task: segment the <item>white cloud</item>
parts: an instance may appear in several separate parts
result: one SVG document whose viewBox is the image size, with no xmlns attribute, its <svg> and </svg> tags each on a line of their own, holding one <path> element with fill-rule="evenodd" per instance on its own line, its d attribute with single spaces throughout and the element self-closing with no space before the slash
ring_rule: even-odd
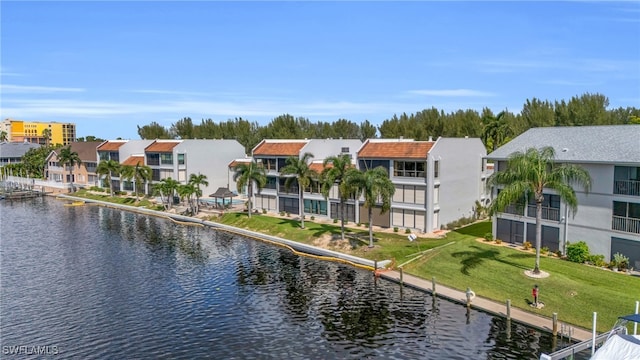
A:
<svg viewBox="0 0 640 360">
<path fill-rule="evenodd" d="M 78 88 L 58 87 L 36 86 L 15 85 L 7 84 L 0 84 L 0 91 L 5 94 L 10 93 L 16 94 L 29 93 L 44 93 L 67 92 L 84 92 L 86 89 Z"/>
<path fill-rule="evenodd" d="M 436 96 L 445 97 L 484 97 L 495 96 L 495 94 L 488 92 L 481 91 L 468 89 L 426 89 L 422 90 L 411 90 L 407 93 L 418 95 Z"/>
</svg>

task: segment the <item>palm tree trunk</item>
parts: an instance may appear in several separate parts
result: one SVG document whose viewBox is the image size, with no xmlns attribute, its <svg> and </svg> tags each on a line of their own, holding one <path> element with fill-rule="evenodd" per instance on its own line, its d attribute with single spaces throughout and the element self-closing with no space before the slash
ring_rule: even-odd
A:
<svg viewBox="0 0 640 360">
<path fill-rule="evenodd" d="M 252 208 L 253 187 L 253 183 L 251 181 L 248 186 L 248 205 L 247 210 L 248 208 L 248 217 L 251 218 Z"/>
<path fill-rule="evenodd" d="M 536 230 L 535 228 L 536 234 L 536 254 L 535 267 L 533 272 L 536 274 L 540 274 L 540 261 L 541 239 L 541 231 L 542 205 L 542 201 L 536 200 Z"/>
<path fill-rule="evenodd" d="M 344 199 L 341 198 L 340 200 L 341 214 L 341 239 L 344 240 L 345 238 L 345 224 L 344 203 Z"/>
<path fill-rule="evenodd" d="M 372 207 L 369 207 L 368 211 L 369 229 L 369 248 L 373 248 L 374 247 L 373 240 L 372 221 Z"/>
<path fill-rule="evenodd" d="M 70 192 L 73 192 L 74 189 L 73 184 L 73 176 L 72 167 L 70 166 L 69 174 L 70 176 L 69 181 L 70 179 Z"/>
<path fill-rule="evenodd" d="M 108 177 L 109 175 L 108 182 L 110 192 L 110 196 L 113 197 L 114 193 L 113 195 L 112 177 L 112 175 L 111 170 L 110 172 L 109 170 Z"/>
<path fill-rule="evenodd" d="M 302 186 L 299 184 L 298 183 L 299 191 L 299 211 L 301 223 L 301 228 L 303 229 L 305 228 L 304 221 L 304 198 Z"/>
</svg>

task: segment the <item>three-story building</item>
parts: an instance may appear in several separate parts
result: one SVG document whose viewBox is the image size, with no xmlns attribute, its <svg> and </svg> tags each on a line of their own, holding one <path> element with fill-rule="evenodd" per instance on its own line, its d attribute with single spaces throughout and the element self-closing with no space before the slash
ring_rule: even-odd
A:
<svg viewBox="0 0 640 360">
<path fill-rule="evenodd" d="M 542 215 L 542 246 L 565 253 L 567 244 L 582 241 L 587 243 L 592 254 L 602 254 L 610 261 L 615 253 L 620 253 L 630 258 L 630 266 L 640 269 L 640 125 L 613 125 L 609 126 L 558 127 L 532 128 L 490 154 L 486 158 L 497 163 L 496 172 L 505 169 L 509 155 L 517 151 L 525 151 L 529 148 L 554 147 L 556 163 L 567 163 L 579 165 L 589 172 L 592 182 L 590 191 L 586 193 L 580 188 L 575 188 L 579 209 L 575 215 L 569 213 L 569 209 L 552 190 L 545 191 Z M 525 199 L 522 204 L 512 206 L 496 216 L 493 226 L 493 236 L 504 241 L 518 243 L 525 241 L 535 242 L 535 204 L 533 199 Z"/>
</svg>

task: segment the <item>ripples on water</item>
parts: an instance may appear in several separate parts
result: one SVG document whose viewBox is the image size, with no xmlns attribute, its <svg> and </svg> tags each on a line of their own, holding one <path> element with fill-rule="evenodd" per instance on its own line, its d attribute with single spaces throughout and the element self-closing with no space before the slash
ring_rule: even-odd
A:
<svg viewBox="0 0 640 360">
<path fill-rule="evenodd" d="M 56 346 L 61 358 L 153 358 L 188 359 L 201 358 L 234 359 L 260 358 L 283 359 L 391 358 L 398 359 L 538 359 L 539 352 L 550 352 L 551 336 L 513 323 L 508 339 L 506 321 L 477 311 L 467 312 L 465 307 L 381 280 L 375 281 L 370 273 L 342 265 L 296 256 L 286 250 L 208 228 L 178 225 L 162 219 L 93 206 L 66 207 L 54 199 L 35 199 L 29 202 L 1 202 L 2 238 L 0 253 L 2 263 L 0 340 L 3 346 Z"/>
</svg>

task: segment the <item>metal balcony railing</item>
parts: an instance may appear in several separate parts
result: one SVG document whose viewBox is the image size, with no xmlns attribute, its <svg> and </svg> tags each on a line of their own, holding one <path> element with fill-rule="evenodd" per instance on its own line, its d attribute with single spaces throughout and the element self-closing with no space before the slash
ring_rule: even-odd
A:
<svg viewBox="0 0 640 360">
<path fill-rule="evenodd" d="M 558 208 L 544 207 L 543 205 L 542 210 L 542 219 L 546 220 L 559 221 L 560 219 L 560 213 Z M 536 206 L 534 205 L 528 205 L 527 210 L 527 216 L 530 217 L 535 217 L 536 215 Z"/>
<path fill-rule="evenodd" d="M 617 216 L 612 216 L 612 229 L 631 233 L 635 233 L 640 234 L 640 219 L 623 217 Z"/>
<path fill-rule="evenodd" d="M 613 189 L 614 194 L 640 196 L 640 181 L 634 180 L 615 180 L 614 183 L 614 191 Z"/>
</svg>

